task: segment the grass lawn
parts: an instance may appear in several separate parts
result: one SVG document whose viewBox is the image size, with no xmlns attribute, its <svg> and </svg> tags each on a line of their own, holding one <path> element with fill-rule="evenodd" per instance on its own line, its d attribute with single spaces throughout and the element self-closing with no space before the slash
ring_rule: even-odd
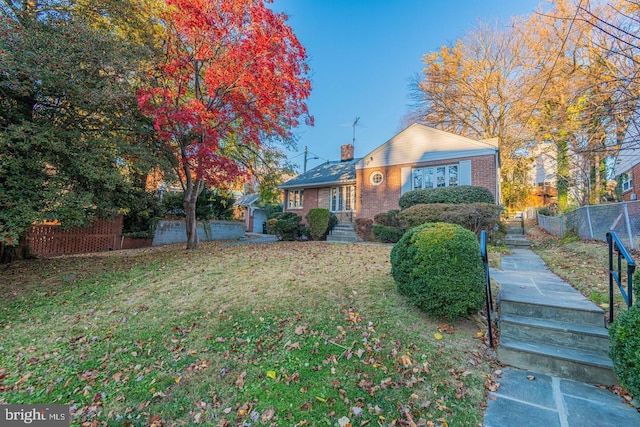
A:
<svg viewBox="0 0 640 427">
<path fill-rule="evenodd" d="M 481 425 L 485 398 L 485 383 L 490 380 L 491 367 L 484 340 L 478 337 L 479 325 L 470 319 L 452 323 L 425 316 L 398 295 L 390 275 L 389 246 L 331 244 L 320 242 L 233 245 L 206 243 L 193 253 L 178 246 L 18 262 L 0 273 L 0 403 L 47 403 L 71 404 L 74 426 L 125 425 L 131 426 L 208 425 L 344 426 L 348 425 L 465 426 Z"/>
<path fill-rule="evenodd" d="M 607 310 L 609 306 L 608 247 L 607 242 L 597 241 L 587 241 L 576 238 L 559 239 L 534 226 L 527 229 L 528 236 L 534 250 L 545 262 L 553 272 L 568 282 L 576 289 L 596 304 Z M 618 289 L 614 286 L 614 308 L 616 313 L 627 308 Z M 623 263 L 623 278 L 626 282 L 626 264 Z M 636 262 L 640 261 L 639 253 L 632 254 Z"/>
</svg>

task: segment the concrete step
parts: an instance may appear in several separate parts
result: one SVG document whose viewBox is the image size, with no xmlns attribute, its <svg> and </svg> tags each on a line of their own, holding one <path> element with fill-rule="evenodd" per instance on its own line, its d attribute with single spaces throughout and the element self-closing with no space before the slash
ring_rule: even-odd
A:
<svg viewBox="0 0 640 427">
<path fill-rule="evenodd" d="M 604 327 L 584 326 L 571 323 L 540 319 L 514 315 L 503 314 L 499 319 L 500 337 L 509 339 L 567 347 L 596 352 L 607 358 L 610 345 L 609 333 Z"/>
<path fill-rule="evenodd" d="M 523 249 L 531 247 L 529 246 L 531 245 L 527 242 L 523 242 L 505 241 L 505 246 L 512 249 L 515 248 L 521 248 Z"/>
<path fill-rule="evenodd" d="M 351 243 L 357 241 L 357 235 L 355 232 L 353 223 L 347 222 L 340 222 L 336 224 L 327 237 L 327 242 L 347 242 Z"/>
<path fill-rule="evenodd" d="M 327 236 L 327 242 L 338 242 L 353 243 L 357 241 L 357 237 L 355 233 L 352 235 L 331 235 Z"/>
<path fill-rule="evenodd" d="M 352 228 L 351 230 L 347 229 L 334 229 L 329 233 L 332 235 L 339 235 L 352 234 L 356 234 L 354 230 Z"/>
<path fill-rule="evenodd" d="M 501 337 L 500 344 L 497 350 L 498 358 L 504 364 L 544 374 L 595 384 L 612 385 L 618 383 L 611 360 L 596 352 L 546 344 L 528 342 Z"/>
<path fill-rule="evenodd" d="M 530 248 L 531 244 L 529 241 L 521 236 L 521 238 L 515 238 L 514 236 L 508 235 L 505 238 L 505 246 L 513 248 Z"/>
<path fill-rule="evenodd" d="M 580 304 L 580 301 L 575 304 L 566 299 L 560 299 L 554 303 L 554 301 L 547 303 L 536 303 L 532 301 L 510 299 L 501 292 L 499 298 L 500 310 L 501 316 L 507 315 L 511 315 L 537 319 L 546 320 L 577 325 L 590 326 L 597 328 L 605 328 L 604 311 L 598 307 L 592 304 Z"/>
<path fill-rule="evenodd" d="M 338 230 L 336 229 L 345 230 L 354 230 L 354 225 L 351 223 L 339 223 L 334 226 L 333 230 Z"/>
</svg>

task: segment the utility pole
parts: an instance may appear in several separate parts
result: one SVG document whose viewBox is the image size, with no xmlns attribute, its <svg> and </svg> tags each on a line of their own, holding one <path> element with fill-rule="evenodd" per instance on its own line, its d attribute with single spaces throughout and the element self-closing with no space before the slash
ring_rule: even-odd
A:
<svg viewBox="0 0 640 427">
<path fill-rule="evenodd" d="M 303 173 L 306 173 L 307 167 L 307 159 L 308 151 L 307 146 L 304 146 L 304 162 Z"/>
<path fill-rule="evenodd" d="M 320 158 L 314 155 L 314 157 L 308 157 L 308 149 L 306 145 L 304 148 L 304 160 L 303 173 L 306 173 L 307 169 L 307 160 L 319 159 Z"/>
</svg>

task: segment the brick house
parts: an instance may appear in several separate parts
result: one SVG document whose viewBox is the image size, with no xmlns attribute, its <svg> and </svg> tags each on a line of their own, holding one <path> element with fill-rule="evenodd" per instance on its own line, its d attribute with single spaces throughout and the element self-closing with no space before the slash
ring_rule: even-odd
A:
<svg viewBox="0 0 640 427">
<path fill-rule="evenodd" d="M 284 206 L 286 212 L 296 212 L 304 218 L 311 208 L 328 208 L 338 216 L 339 220 L 352 222 L 356 217 L 373 218 L 376 214 L 399 208 L 398 202 L 401 195 L 414 189 L 460 185 L 482 186 L 490 190 L 496 199 L 500 201 L 499 174 L 499 153 L 496 139 L 479 141 L 414 123 L 360 159 L 354 158 L 353 144 L 342 146 L 341 161 L 328 162 L 290 180 L 279 187 L 285 191 Z"/>
</svg>

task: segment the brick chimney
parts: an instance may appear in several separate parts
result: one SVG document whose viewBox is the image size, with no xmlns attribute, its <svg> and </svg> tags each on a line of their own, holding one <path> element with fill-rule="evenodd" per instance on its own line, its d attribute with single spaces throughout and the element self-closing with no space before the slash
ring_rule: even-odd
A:
<svg viewBox="0 0 640 427">
<path fill-rule="evenodd" d="M 341 145 L 341 161 L 343 162 L 353 160 L 354 156 L 354 145 L 352 144 Z"/>
</svg>

